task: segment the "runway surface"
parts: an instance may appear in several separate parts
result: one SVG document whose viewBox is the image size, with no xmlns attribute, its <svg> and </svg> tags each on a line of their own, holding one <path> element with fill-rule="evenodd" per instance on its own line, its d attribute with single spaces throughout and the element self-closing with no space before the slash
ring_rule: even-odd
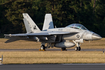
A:
<svg viewBox="0 0 105 70">
<path fill-rule="evenodd" d="M 39 49 L 0 49 L 0 51 L 39 51 Z M 83 49 L 80 51 L 104 51 L 101 49 Z M 46 51 L 61 51 L 61 49 L 46 49 Z M 67 51 L 76 51 L 73 49 L 67 49 Z"/>
<path fill-rule="evenodd" d="M 0 65 L 0 70 L 105 70 L 105 64 L 29 64 L 23 65 L 25 64 L 21 64 L 17 65 Z"/>
</svg>

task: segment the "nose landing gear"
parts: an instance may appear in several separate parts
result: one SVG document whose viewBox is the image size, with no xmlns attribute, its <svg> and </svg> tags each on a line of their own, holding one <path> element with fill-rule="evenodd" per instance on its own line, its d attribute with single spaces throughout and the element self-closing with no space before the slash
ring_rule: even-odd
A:
<svg viewBox="0 0 105 70">
<path fill-rule="evenodd" d="M 80 43 L 73 40 L 73 41 L 76 45 L 75 51 L 81 51 Z"/>
<path fill-rule="evenodd" d="M 76 46 L 75 51 L 81 51 L 81 47 L 77 47 Z"/>
</svg>

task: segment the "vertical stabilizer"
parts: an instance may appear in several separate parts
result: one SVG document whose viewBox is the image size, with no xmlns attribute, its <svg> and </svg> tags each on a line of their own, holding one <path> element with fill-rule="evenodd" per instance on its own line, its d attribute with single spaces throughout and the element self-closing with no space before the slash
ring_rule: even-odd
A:
<svg viewBox="0 0 105 70">
<path fill-rule="evenodd" d="M 27 33 L 35 33 L 40 32 L 40 29 L 38 27 L 31 18 L 27 13 L 23 13 L 23 17 L 25 17 L 23 19 Z"/>
<path fill-rule="evenodd" d="M 45 30 L 54 28 L 53 23 L 52 17 L 51 14 L 46 14 L 45 17 L 44 21 L 43 30 Z"/>
</svg>

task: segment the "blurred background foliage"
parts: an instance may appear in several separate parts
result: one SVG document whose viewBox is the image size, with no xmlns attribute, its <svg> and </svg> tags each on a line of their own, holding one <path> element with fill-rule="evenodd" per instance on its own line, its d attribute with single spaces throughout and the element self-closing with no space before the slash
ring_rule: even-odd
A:
<svg viewBox="0 0 105 70">
<path fill-rule="evenodd" d="M 78 23 L 82 24 L 90 30 L 95 32 L 99 34 L 104 37 L 105 37 L 105 0 L 0 0 L 0 31 L 1 35 L 9 33 L 26 33 L 23 21 L 23 18 L 22 13 L 28 13 L 35 22 L 39 27 L 42 31 L 42 28 L 44 20 L 44 15 L 47 13 L 51 13 L 53 18 L 54 26 L 59 27 L 64 27 L 70 24 L 74 23 Z M 2 35 L 1 37 L 3 37 Z"/>
</svg>

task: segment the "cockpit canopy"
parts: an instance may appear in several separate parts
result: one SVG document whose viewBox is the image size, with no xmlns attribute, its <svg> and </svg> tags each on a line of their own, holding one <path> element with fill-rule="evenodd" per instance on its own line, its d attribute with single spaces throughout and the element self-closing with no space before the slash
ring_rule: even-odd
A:
<svg viewBox="0 0 105 70">
<path fill-rule="evenodd" d="M 65 27 L 69 28 L 80 29 L 85 30 L 89 30 L 81 24 L 76 23 L 72 23 L 74 24 L 71 24 Z"/>
</svg>

